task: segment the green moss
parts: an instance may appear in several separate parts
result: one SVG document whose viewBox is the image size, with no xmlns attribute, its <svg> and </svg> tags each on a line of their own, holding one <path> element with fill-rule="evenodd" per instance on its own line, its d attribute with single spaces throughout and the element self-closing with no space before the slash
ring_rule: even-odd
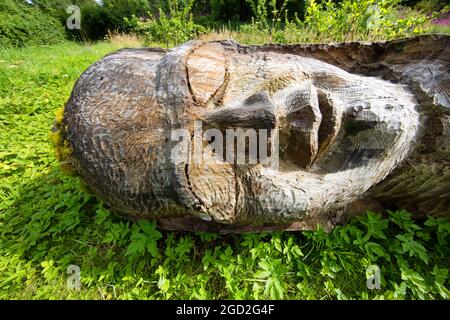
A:
<svg viewBox="0 0 450 320">
<path fill-rule="evenodd" d="M 65 133 L 65 128 L 63 124 L 64 116 L 64 108 L 58 108 L 55 114 L 55 118 L 52 131 L 49 135 L 49 139 L 50 139 L 54 147 L 54 151 L 56 159 L 60 162 L 60 166 L 63 173 L 69 176 L 76 176 L 77 174 L 75 167 L 71 163 L 70 156 L 71 158 L 72 150 L 70 144 L 67 140 L 64 139 Z"/>
<path fill-rule="evenodd" d="M 56 124 L 61 125 L 62 125 L 63 120 L 64 116 L 64 108 L 60 108 L 56 111 L 55 116 L 55 120 Z"/>
</svg>

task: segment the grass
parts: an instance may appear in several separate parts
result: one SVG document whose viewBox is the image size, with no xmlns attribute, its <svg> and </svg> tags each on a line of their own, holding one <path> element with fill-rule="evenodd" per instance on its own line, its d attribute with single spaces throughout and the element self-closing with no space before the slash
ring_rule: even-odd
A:
<svg viewBox="0 0 450 320">
<path fill-rule="evenodd" d="M 93 62 L 122 46 L 138 46 L 139 42 L 116 38 L 112 41 L 83 46 L 74 43 L 0 51 L 0 299 L 11 299 L 255 299 L 264 298 L 279 299 L 449 299 L 448 273 L 450 221 L 444 219 L 420 221 L 413 221 L 408 213 L 401 211 L 383 215 L 367 213 L 344 227 L 338 227 L 329 235 L 322 231 L 220 236 L 213 234 L 158 231 L 154 223 L 143 221 L 132 223 L 112 215 L 105 205 L 83 190 L 77 180 L 63 175 L 55 159 L 48 135 L 56 110 L 64 105 L 78 76 Z M 381 290 L 369 290 L 366 285 L 366 270 L 371 265 L 378 265 L 381 272 Z M 69 265 L 78 265 L 81 271 L 81 290 L 70 289 L 66 283 L 73 277 L 66 272 Z"/>
</svg>

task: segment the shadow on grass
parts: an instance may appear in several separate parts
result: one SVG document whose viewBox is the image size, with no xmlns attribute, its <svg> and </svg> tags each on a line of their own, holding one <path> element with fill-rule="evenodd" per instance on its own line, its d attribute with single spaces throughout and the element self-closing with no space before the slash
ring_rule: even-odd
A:
<svg viewBox="0 0 450 320">
<path fill-rule="evenodd" d="M 67 271 L 68 266 L 73 264 L 80 267 L 82 275 L 81 281 L 84 287 L 93 288 L 94 292 L 87 295 L 91 298 L 116 298 L 139 286 L 139 293 L 133 293 L 127 298 L 145 298 L 154 297 L 154 293 L 159 291 L 158 282 L 162 276 L 155 273 L 162 264 L 168 269 L 183 269 L 183 274 L 198 274 L 204 272 L 202 261 L 206 250 L 225 244 L 237 245 L 239 238 L 234 236 L 219 236 L 211 234 L 195 234 L 183 232 L 154 232 L 160 234 L 161 240 L 156 242 L 157 250 L 156 254 L 150 254 L 150 250 L 146 250 L 146 242 L 139 242 L 143 235 L 149 237 L 137 223 L 133 223 L 111 213 L 104 204 L 83 188 L 78 179 L 64 176 L 58 167 L 54 166 L 48 171 L 33 179 L 25 180 L 18 188 L 13 203 L 0 216 L 1 227 L 0 232 L 0 248 L 9 272 L 17 274 L 16 264 L 28 264 L 28 271 L 17 277 L 12 277 L 8 281 L 7 272 L 0 276 L 0 285 L 14 291 L 27 290 L 27 273 L 34 273 L 34 286 L 47 287 L 46 291 L 54 292 L 59 298 L 70 297 L 80 298 L 83 293 L 69 292 L 66 287 Z M 131 245 L 138 246 L 138 250 L 129 255 L 128 249 Z M 26 298 L 36 297 L 36 288 L 26 296 Z M 47 298 L 52 294 L 43 294 Z M 225 285 L 220 283 L 220 290 Z M 146 289 L 142 288 L 145 283 Z"/>
</svg>

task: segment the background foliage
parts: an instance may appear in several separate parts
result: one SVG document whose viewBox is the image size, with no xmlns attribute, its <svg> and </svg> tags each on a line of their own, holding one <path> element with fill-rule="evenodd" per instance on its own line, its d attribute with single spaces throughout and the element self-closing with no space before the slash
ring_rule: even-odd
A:
<svg viewBox="0 0 450 320">
<path fill-rule="evenodd" d="M 51 44 L 64 41 L 65 35 L 64 28 L 57 19 L 41 11 L 34 7 L 27 5 L 21 1 L 9 0 L 0 0 L 0 48 L 6 48 L 10 47 L 30 45 Z"/>
<path fill-rule="evenodd" d="M 71 39 L 86 41 L 103 39 L 111 32 L 137 34 L 145 38 L 147 44 L 158 42 L 169 46 L 191 39 L 206 36 L 210 39 L 231 37 L 244 42 L 307 42 L 392 39 L 430 32 L 450 33 L 449 23 L 433 23 L 433 19 L 450 11 L 450 7 L 443 0 L 250 0 L 102 0 L 101 6 L 94 0 L 31 0 L 31 4 L 23 0 L 0 0 L 0 43 L 1 47 L 22 46 L 29 44 L 49 44 L 59 42 L 64 38 L 63 29 L 68 18 L 67 7 L 71 4 L 79 5 L 81 12 L 81 30 L 66 30 L 65 36 Z"/>
</svg>

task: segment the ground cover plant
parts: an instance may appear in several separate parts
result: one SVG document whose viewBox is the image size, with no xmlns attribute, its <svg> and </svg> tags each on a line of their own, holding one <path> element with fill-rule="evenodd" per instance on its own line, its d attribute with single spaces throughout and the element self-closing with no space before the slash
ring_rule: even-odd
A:
<svg viewBox="0 0 450 320">
<path fill-rule="evenodd" d="M 321 230 L 302 232 L 250 234 L 219 236 L 215 234 L 159 231 L 154 223 L 147 221 L 132 223 L 113 215 L 106 206 L 85 190 L 78 180 L 63 174 L 55 158 L 49 137 L 50 128 L 57 110 L 64 105 L 77 78 L 91 63 L 122 46 L 139 45 L 138 41 L 122 36 L 119 40 L 86 45 L 69 42 L 56 45 L 0 50 L 0 299 L 261 299 L 449 299 L 448 271 L 450 222 L 442 217 L 414 221 L 406 211 L 378 213 L 368 212 L 328 234 Z M 70 277 L 67 272 L 70 265 L 79 266 L 81 273 L 81 290 L 72 289 L 66 284 Z M 368 289 L 366 280 L 373 264 L 379 267 L 381 279 L 380 289 Z"/>
</svg>

